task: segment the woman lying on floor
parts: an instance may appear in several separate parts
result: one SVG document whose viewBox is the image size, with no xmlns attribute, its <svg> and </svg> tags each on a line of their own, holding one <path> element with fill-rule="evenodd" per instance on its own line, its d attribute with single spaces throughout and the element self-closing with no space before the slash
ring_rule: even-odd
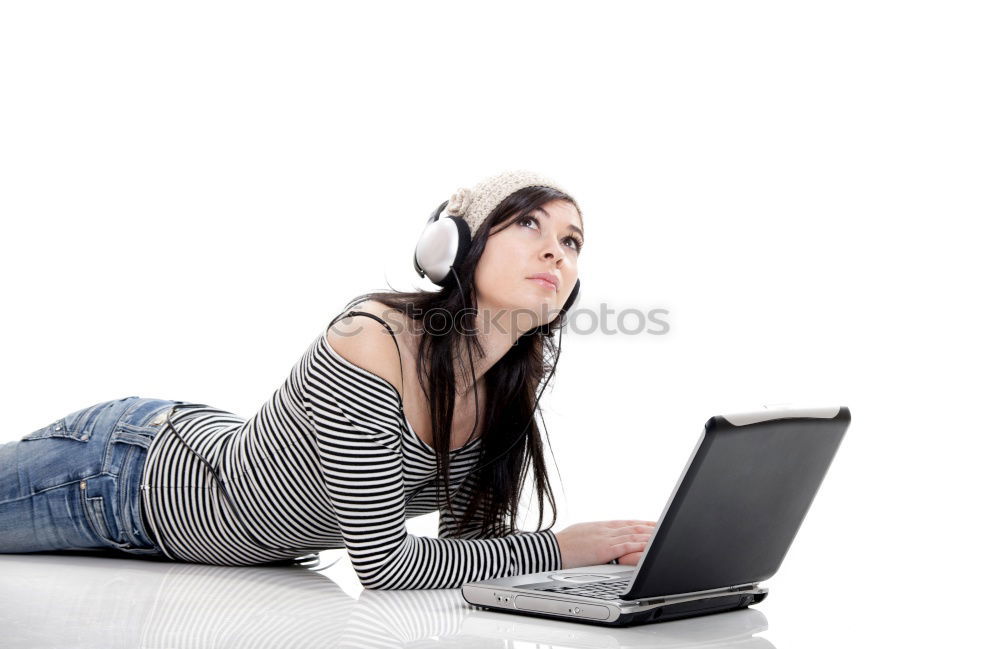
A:
<svg viewBox="0 0 1000 649">
<path fill-rule="evenodd" d="M 204 404 L 133 396 L 94 404 L 65 416 L 15 442 L 0 445 L 0 552 L 12 553 L 103 548 L 155 559 L 222 565 L 254 565 L 299 558 L 321 550 L 345 547 L 362 585 L 373 589 L 456 588 L 468 581 L 612 562 L 636 565 L 656 523 L 652 521 L 622 520 L 579 523 L 559 531 L 520 532 L 515 526 L 524 478 L 532 471 L 540 505 L 539 528 L 547 499 L 555 511 L 534 410 L 558 359 L 559 347 L 551 339 L 579 291 L 578 268 L 584 228 L 577 202 L 549 179 L 527 171 L 510 171 L 488 178 L 471 189 L 461 188 L 434 211 L 413 255 L 415 268 L 441 288 L 435 291 L 369 293 L 354 300 L 312 341 L 274 395 L 249 419 Z M 441 513 L 438 538 L 410 535 L 405 520 L 437 510 Z"/>
</svg>

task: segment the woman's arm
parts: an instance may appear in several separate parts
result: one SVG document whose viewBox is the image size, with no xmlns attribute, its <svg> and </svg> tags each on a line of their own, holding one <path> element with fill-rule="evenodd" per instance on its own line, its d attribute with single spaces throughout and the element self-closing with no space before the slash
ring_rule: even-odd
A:
<svg viewBox="0 0 1000 649">
<path fill-rule="evenodd" d="M 338 518 L 347 550 L 360 581 L 366 588 L 381 589 L 425 588 L 459 588 L 464 582 L 560 568 L 558 546 L 552 533 L 518 534 L 498 538 L 474 540 L 420 537 L 406 531 L 400 446 L 385 446 L 370 433 L 344 426 L 342 416 L 337 407 L 319 394 L 311 397 L 318 434 L 321 464 L 324 480 Z"/>
<path fill-rule="evenodd" d="M 484 539 L 434 538 L 409 535 L 405 525 L 401 432 L 404 421 L 398 392 L 388 380 L 367 370 L 359 354 L 350 365 L 328 353 L 319 353 L 307 371 L 306 390 L 315 427 L 322 475 L 339 521 L 345 545 L 362 585 L 371 589 L 458 588 L 465 582 L 561 568 L 558 542 L 550 531 Z M 351 344 L 367 343 L 368 356 L 376 358 L 396 353 L 395 346 L 382 327 L 373 321 L 379 329 L 361 327 Z M 375 360 L 371 366 L 380 368 L 390 376 L 389 365 Z"/>
</svg>

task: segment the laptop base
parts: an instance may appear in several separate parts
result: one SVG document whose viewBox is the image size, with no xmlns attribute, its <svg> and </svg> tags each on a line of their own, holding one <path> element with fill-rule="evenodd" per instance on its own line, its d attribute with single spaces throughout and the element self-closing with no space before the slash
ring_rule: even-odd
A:
<svg viewBox="0 0 1000 649">
<path fill-rule="evenodd" d="M 763 601 L 767 595 L 767 589 L 758 587 L 748 592 L 727 593 L 670 603 L 643 605 L 630 606 L 628 602 L 619 602 L 615 605 L 605 606 L 593 603 L 574 603 L 561 599 L 537 597 L 530 594 L 516 594 L 509 591 L 500 596 L 502 602 L 507 594 L 511 598 L 504 603 L 491 604 L 492 597 L 484 592 L 463 588 L 463 597 L 468 603 L 480 608 L 549 619 L 559 619 L 602 626 L 629 626 L 668 621 L 738 610 Z"/>
</svg>

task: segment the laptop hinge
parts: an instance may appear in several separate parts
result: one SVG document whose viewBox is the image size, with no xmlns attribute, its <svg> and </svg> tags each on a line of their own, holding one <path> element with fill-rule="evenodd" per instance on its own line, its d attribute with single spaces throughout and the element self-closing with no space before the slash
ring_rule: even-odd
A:
<svg viewBox="0 0 1000 649">
<path fill-rule="evenodd" d="M 691 593 L 683 593 L 665 596 L 657 596 L 632 600 L 622 600 L 622 601 L 642 603 L 664 603 L 674 599 L 684 601 L 716 597 L 732 592 L 754 591 L 759 589 L 759 582 L 754 582 L 746 584 L 704 591 L 698 591 Z"/>
</svg>

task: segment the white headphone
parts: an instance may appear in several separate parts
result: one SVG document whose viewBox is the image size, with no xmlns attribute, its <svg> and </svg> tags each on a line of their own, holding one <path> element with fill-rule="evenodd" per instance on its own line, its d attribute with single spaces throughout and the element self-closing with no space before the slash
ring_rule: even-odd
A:
<svg viewBox="0 0 1000 649">
<path fill-rule="evenodd" d="M 439 286 L 447 284 L 452 268 L 459 265 L 471 246 L 471 233 L 467 220 L 458 216 L 446 216 L 441 219 L 441 214 L 449 202 L 445 201 L 432 213 L 416 245 L 413 260 L 415 270 L 422 277 L 426 277 Z"/>
</svg>

